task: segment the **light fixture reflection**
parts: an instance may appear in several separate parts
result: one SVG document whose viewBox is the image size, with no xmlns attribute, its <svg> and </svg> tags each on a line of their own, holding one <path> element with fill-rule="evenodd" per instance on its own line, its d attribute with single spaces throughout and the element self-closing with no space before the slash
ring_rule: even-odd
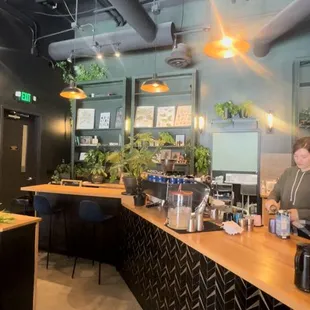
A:
<svg viewBox="0 0 310 310">
<path fill-rule="evenodd" d="M 212 41 L 206 44 L 204 49 L 204 53 L 210 57 L 215 58 L 230 58 L 235 56 L 241 53 L 242 54 L 243 54 L 249 51 L 250 45 L 248 42 L 243 40 L 227 36 L 224 36 L 224 37 L 218 40 L 214 41 Z"/>
<path fill-rule="evenodd" d="M 74 82 L 72 81 L 70 81 L 70 85 L 62 90 L 60 94 L 61 97 L 68 99 L 83 99 L 87 98 L 87 96 L 83 90 L 75 86 Z"/>
<path fill-rule="evenodd" d="M 155 73 L 152 78 L 153 79 L 146 80 L 141 86 L 141 90 L 150 93 L 161 93 L 170 91 L 168 86 L 165 82 L 159 79 Z"/>
<path fill-rule="evenodd" d="M 267 115 L 267 129 L 270 134 L 273 130 L 273 123 L 274 119 L 273 114 L 270 110 L 269 113 Z"/>
<path fill-rule="evenodd" d="M 102 59 L 103 57 L 104 56 L 100 53 L 99 52 L 96 56 L 97 59 Z"/>
<path fill-rule="evenodd" d="M 114 56 L 115 54 L 115 57 L 119 58 L 121 55 L 121 53 L 117 50 L 116 49 Z"/>
<path fill-rule="evenodd" d="M 199 116 L 198 121 L 198 129 L 200 133 L 202 133 L 204 129 L 205 125 L 205 120 L 203 116 Z"/>
</svg>

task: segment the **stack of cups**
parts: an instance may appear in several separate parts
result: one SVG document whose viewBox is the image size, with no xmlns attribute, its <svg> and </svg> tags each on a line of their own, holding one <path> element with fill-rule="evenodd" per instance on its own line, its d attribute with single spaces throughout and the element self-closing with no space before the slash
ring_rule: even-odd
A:
<svg viewBox="0 0 310 310">
<path fill-rule="evenodd" d="M 254 225 L 254 218 L 250 216 L 247 217 L 239 219 L 239 224 L 244 230 L 245 231 L 253 231 Z"/>
</svg>

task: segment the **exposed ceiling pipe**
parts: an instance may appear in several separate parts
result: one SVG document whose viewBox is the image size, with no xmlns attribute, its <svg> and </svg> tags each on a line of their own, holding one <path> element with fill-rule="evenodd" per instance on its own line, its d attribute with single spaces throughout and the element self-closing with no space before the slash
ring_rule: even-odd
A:
<svg viewBox="0 0 310 310">
<path fill-rule="evenodd" d="M 168 46 L 173 44 L 173 39 L 175 31 L 175 25 L 171 22 L 158 24 L 158 29 L 156 39 L 152 42 L 147 42 L 132 28 L 120 30 L 115 32 L 99 34 L 95 36 L 100 48 L 100 52 L 104 54 L 114 54 L 116 45 L 119 52 L 124 52 L 151 48 L 155 47 L 155 40 L 157 47 Z M 54 61 L 66 60 L 72 52 L 74 47 L 74 58 L 89 57 L 97 56 L 93 48 L 93 36 L 88 36 L 79 38 L 56 42 L 51 43 L 48 48 L 49 54 Z"/>
<path fill-rule="evenodd" d="M 269 52 L 274 41 L 287 32 L 292 29 L 298 24 L 305 19 L 310 16 L 310 0 L 296 0 L 290 4 L 286 7 L 273 18 L 272 18 L 270 22 L 262 28 L 258 34 L 254 39 L 254 46 L 253 51 L 256 57 L 262 57 L 266 56 Z"/>
<path fill-rule="evenodd" d="M 132 28 L 136 30 L 145 41 L 150 42 L 154 41 L 155 37 L 156 37 L 157 29 L 156 25 L 152 19 L 140 3 L 139 0 L 108 0 L 112 5 L 124 18 Z"/>
</svg>

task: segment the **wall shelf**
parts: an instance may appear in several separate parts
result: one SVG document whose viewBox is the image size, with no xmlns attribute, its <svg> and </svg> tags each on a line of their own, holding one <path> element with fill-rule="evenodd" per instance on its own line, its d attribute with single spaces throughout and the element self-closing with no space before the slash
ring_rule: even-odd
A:
<svg viewBox="0 0 310 310">
<path fill-rule="evenodd" d="M 85 99 L 81 100 L 85 102 L 94 101 L 111 100 L 122 99 L 122 96 L 120 95 L 104 95 L 106 96 L 101 96 L 89 97 Z"/>
<path fill-rule="evenodd" d="M 188 90 L 190 91 L 182 91 L 174 92 L 160 93 L 156 93 L 152 94 L 148 93 L 135 93 L 136 96 L 145 97 L 162 97 L 169 96 L 186 95 L 191 95 L 192 93 L 192 91 Z"/>
<path fill-rule="evenodd" d="M 243 118 L 239 119 L 238 118 L 234 119 L 224 119 L 226 120 L 219 119 L 215 119 L 211 121 L 211 125 L 231 125 L 234 127 L 238 124 L 245 124 L 249 125 L 254 124 L 258 129 L 258 120 L 253 118 Z"/>
<path fill-rule="evenodd" d="M 170 133 L 175 139 L 177 135 L 185 135 L 185 143 L 190 140 L 193 147 L 196 143 L 198 131 L 194 127 L 194 118 L 197 112 L 197 70 L 182 70 L 182 72 L 174 73 L 163 73 L 159 75 L 159 78 L 166 82 L 170 88 L 169 92 L 163 93 L 145 93 L 140 90 L 141 84 L 152 76 L 144 76 L 132 77 L 131 116 L 131 137 L 138 133 L 147 132 L 151 132 L 154 138 L 158 140 L 159 133 L 164 131 Z M 153 126 L 157 124 L 157 112 L 159 107 L 175 107 L 175 115 L 177 112 L 178 106 L 182 106 L 186 105 L 191 107 L 191 119 L 190 126 L 155 127 L 134 127 L 135 121 L 135 115 L 137 107 L 148 106 L 154 106 Z M 190 163 L 182 166 L 188 167 L 186 173 L 194 173 L 194 148 L 191 148 Z M 180 150 L 180 151 L 184 150 L 185 146 L 165 146 L 164 149 Z M 155 146 L 150 147 L 155 149 Z"/>
<path fill-rule="evenodd" d="M 101 128 L 103 129 L 97 128 L 93 128 L 95 129 L 76 129 L 76 131 L 105 131 L 118 130 L 122 130 L 122 128 Z"/>
</svg>

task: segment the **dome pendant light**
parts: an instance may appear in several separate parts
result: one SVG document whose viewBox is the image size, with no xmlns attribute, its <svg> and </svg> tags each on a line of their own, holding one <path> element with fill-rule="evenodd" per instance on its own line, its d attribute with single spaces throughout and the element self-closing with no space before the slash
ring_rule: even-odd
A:
<svg viewBox="0 0 310 310">
<path fill-rule="evenodd" d="M 70 81 L 70 85 L 62 90 L 60 94 L 61 97 L 68 99 L 83 99 L 87 98 L 87 96 L 83 90 L 75 86 L 75 85 L 74 81 Z"/>
<path fill-rule="evenodd" d="M 140 88 L 142 91 L 150 93 L 162 93 L 170 91 L 168 86 L 165 82 L 158 78 L 156 71 L 157 49 L 157 36 L 155 39 L 155 52 L 154 69 L 155 67 L 154 73 L 152 78 L 147 80 L 143 82 Z M 152 11 L 155 16 L 155 22 L 157 25 L 157 16 L 160 12 L 159 5 L 160 4 L 155 1 L 153 7 L 152 6 Z"/>
<path fill-rule="evenodd" d="M 159 93 L 168 92 L 169 90 L 169 88 L 167 84 L 163 81 L 158 78 L 156 73 L 155 73 L 152 78 L 145 81 L 141 86 L 141 90 L 146 92 L 153 93 Z"/>
<path fill-rule="evenodd" d="M 208 56 L 214 58 L 222 59 L 227 58 L 231 58 L 240 54 L 243 54 L 249 51 L 250 45 L 248 42 L 243 40 L 227 36 L 223 36 L 220 40 L 212 41 L 206 44 L 204 49 L 204 53 Z"/>
</svg>

